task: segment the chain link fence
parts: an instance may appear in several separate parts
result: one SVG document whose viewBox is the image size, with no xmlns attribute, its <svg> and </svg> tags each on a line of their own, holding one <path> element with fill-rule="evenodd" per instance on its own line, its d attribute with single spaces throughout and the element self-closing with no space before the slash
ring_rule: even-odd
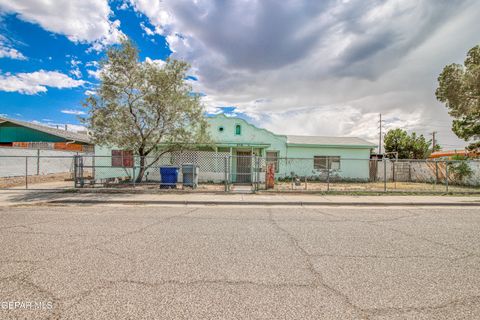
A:
<svg viewBox="0 0 480 320">
<path fill-rule="evenodd" d="M 318 156 L 313 158 L 269 158 L 254 156 L 232 155 L 228 152 L 216 152 L 190 151 L 192 152 L 177 152 L 143 158 L 124 152 L 114 156 L 97 156 L 86 154 L 75 156 L 0 156 L 0 189 L 31 189 L 106 188 L 173 189 L 206 192 L 224 192 L 235 191 L 241 187 L 250 191 L 277 192 L 373 192 L 435 192 L 480 193 L 480 160 L 394 160 L 390 159 L 376 160 Z"/>
<path fill-rule="evenodd" d="M 441 192 L 480 193 L 480 161 L 474 160 L 394 160 L 348 159 L 336 157 L 294 158 L 279 158 L 271 159 L 255 156 L 233 156 L 228 153 L 190 152 L 178 152 L 155 157 L 142 158 L 128 154 L 110 157 L 94 157 L 89 165 L 84 162 L 78 163 L 78 171 L 75 178 L 77 187 L 130 188 L 145 188 L 186 189 L 200 191 L 233 191 L 239 186 L 250 186 L 252 191 L 296 192 Z M 269 178 L 273 183 L 268 185 Z"/>
<path fill-rule="evenodd" d="M 0 189 L 68 189 L 74 187 L 75 155 L 65 155 L 61 156 L 55 155 L 38 155 L 29 156 L 0 155 Z M 90 166 L 94 159 L 94 155 L 82 155 L 81 157 L 86 165 Z M 88 173 L 88 168 L 84 173 L 93 176 L 92 172 Z"/>
</svg>

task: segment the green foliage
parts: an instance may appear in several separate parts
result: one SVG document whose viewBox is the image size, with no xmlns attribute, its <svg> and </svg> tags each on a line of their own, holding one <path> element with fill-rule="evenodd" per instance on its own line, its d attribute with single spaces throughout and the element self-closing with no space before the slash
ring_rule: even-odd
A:
<svg viewBox="0 0 480 320">
<path fill-rule="evenodd" d="M 390 153 L 398 152 L 398 159 L 426 159 L 430 155 L 431 151 L 430 147 L 431 143 L 431 140 L 426 140 L 423 135 L 418 136 L 415 132 L 410 135 L 404 130 L 397 128 L 398 129 L 389 130 L 386 135 L 384 139 L 384 144 L 385 152 Z M 440 150 L 440 146 L 436 145 L 435 151 Z M 387 155 L 392 158 L 396 156 L 392 154 Z"/>
<path fill-rule="evenodd" d="M 459 137 L 467 141 L 471 139 L 478 139 L 480 135 L 480 44 L 470 49 L 463 65 L 457 64 L 452 64 L 445 66 L 438 78 L 438 87 L 435 92 L 438 100 L 444 103 L 448 109 L 451 116 L 455 118 L 452 125 L 453 132 Z"/>
<path fill-rule="evenodd" d="M 464 179 L 469 177 L 473 174 L 473 170 L 469 165 L 468 161 L 466 160 L 469 158 L 461 155 L 455 155 L 455 156 L 451 158 L 457 162 L 450 163 L 448 164 L 449 168 L 449 170 L 453 175 L 455 178 L 456 182 L 461 183 Z"/>
<path fill-rule="evenodd" d="M 94 143 L 101 145 L 113 146 L 127 150 L 133 150 L 140 158 L 141 167 L 137 181 L 141 180 L 146 169 L 160 158 L 165 153 L 191 147 L 195 144 L 209 142 L 206 129 L 207 125 L 203 115 L 203 108 L 200 103 L 198 95 L 192 94 L 192 89 L 185 81 L 189 67 L 186 62 L 170 59 L 162 66 L 155 63 L 139 61 L 138 50 L 129 39 L 124 39 L 120 46 L 111 47 L 107 53 L 107 58 L 101 63 L 100 84 L 96 91 L 96 95 L 90 96 L 84 105 L 89 108 L 89 118 L 83 119 L 92 134 Z M 144 160 L 147 155 L 154 155 L 156 159 L 147 165 Z"/>
<path fill-rule="evenodd" d="M 480 141 L 476 141 L 478 142 L 471 143 L 467 148 L 467 150 L 472 151 L 479 153 L 480 153 Z"/>
</svg>

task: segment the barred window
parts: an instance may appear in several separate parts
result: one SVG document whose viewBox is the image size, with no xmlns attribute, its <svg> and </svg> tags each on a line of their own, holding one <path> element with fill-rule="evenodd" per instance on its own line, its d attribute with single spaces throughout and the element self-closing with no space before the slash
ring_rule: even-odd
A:
<svg viewBox="0 0 480 320">
<path fill-rule="evenodd" d="M 114 167 L 133 167 L 133 152 L 130 150 L 112 150 L 111 153 L 111 166 Z"/>
<path fill-rule="evenodd" d="M 328 169 L 333 170 L 339 170 L 340 168 L 340 156 L 314 156 L 314 169 L 319 170 L 326 170 L 328 165 Z"/>
<path fill-rule="evenodd" d="M 266 153 L 266 157 L 267 165 L 271 163 L 273 163 L 275 168 L 275 172 L 278 173 L 279 171 L 279 166 L 278 151 L 267 151 Z"/>
</svg>

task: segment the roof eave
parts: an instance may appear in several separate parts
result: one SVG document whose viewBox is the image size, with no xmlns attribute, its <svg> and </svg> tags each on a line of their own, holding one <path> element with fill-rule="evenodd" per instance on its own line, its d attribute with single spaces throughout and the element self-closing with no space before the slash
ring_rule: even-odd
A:
<svg viewBox="0 0 480 320">
<path fill-rule="evenodd" d="M 287 141 L 287 146 L 292 147 L 309 147 L 328 148 L 333 148 L 331 147 L 338 148 L 348 148 L 367 149 L 371 149 L 376 147 L 373 145 L 349 145 L 329 144 L 310 144 L 292 143 L 288 143 Z"/>
</svg>

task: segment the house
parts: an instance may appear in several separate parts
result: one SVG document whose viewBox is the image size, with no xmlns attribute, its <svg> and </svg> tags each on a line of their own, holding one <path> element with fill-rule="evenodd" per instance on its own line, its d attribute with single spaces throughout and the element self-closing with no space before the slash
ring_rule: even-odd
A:
<svg viewBox="0 0 480 320">
<path fill-rule="evenodd" d="M 362 139 L 353 137 L 332 137 L 287 135 L 277 134 L 262 128 L 257 127 L 241 118 L 229 117 L 221 114 L 207 118 L 209 132 L 213 142 L 213 147 L 199 147 L 194 151 L 180 152 L 171 154 L 166 162 L 163 158 L 158 165 L 173 164 L 180 165 L 186 162 L 194 162 L 200 166 L 200 180 L 221 181 L 225 179 L 225 170 L 229 175 L 229 180 L 235 183 L 249 183 L 257 177 L 263 181 L 264 174 L 256 175 L 256 172 L 265 172 L 266 162 L 275 164 L 275 177 L 282 178 L 295 176 L 304 177 L 312 177 L 330 174 L 346 179 L 359 180 L 369 180 L 369 170 L 370 154 L 375 145 Z M 101 146 L 95 146 L 95 155 L 113 157 L 109 165 L 117 167 L 133 167 L 132 154 L 128 151 L 117 150 Z M 113 178 L 121 170 L 106 170 L 102 172 L 99 167 L 97 171 L 97 178 Z M 158 179 L 158 168 L 154 168 L 146 175 L 152 179 Z M 121 174 L 132 175 L 134 172 L 128 171 Z"/>
<path fill-rule="evenodd" d="M 94 148 L 90 141 L 90 137 L 86 134 L 68 131 L 66 126 L 64 130 L 43 125 L 17 120 L 5 118 L 0 118 L 0 146 L 5 147 L 12 147 L 50 149 L 56 149 L 76 151 L 90 151 Z"/>
</svg>

